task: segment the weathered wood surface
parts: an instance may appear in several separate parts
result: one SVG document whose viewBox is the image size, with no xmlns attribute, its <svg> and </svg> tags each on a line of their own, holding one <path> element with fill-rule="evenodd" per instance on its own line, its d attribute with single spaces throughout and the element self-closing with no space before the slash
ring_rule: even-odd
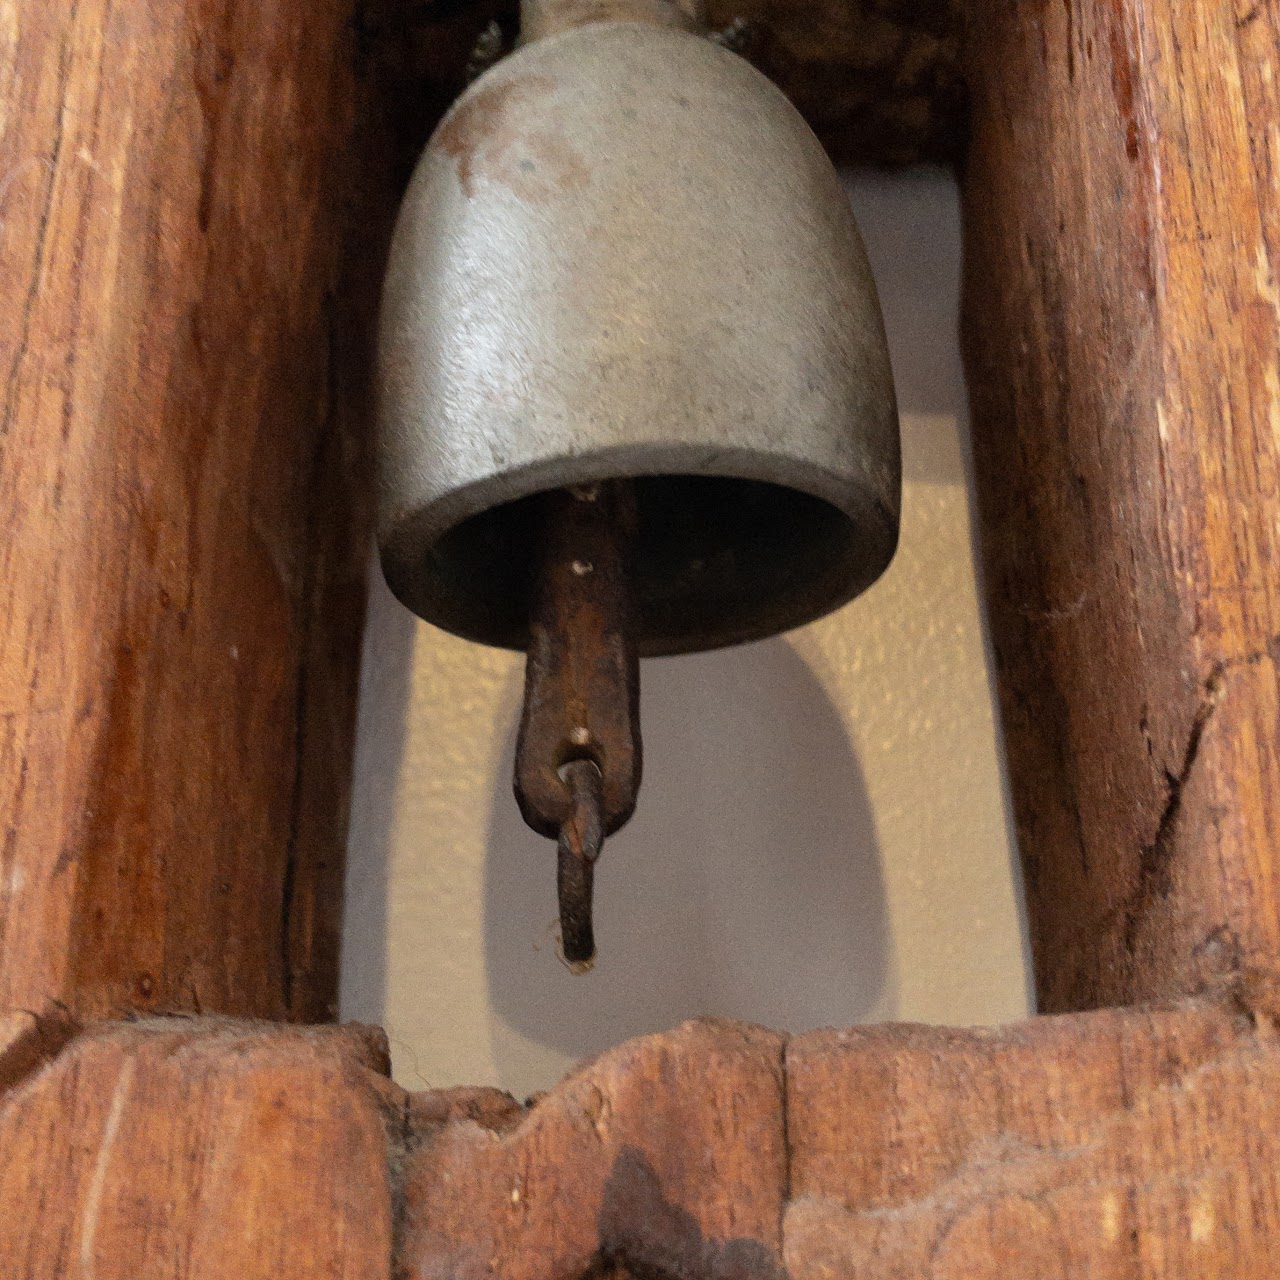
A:
<svg viewBox="0 0 1280 1280">
<path fill-rule="evenodd" d="M 365 552 L 358 397 L 368 301 L 341 278 L 340 255 L 360 176 L 358 46 L 348 0 L 268 0 L 264 4 L 23 0 L 0 11 L 0 381 L 0 503 L 7 516 L 0 556 L 0 803 L 6 823 L 0 854 L 0 1008 L 67 1009 L 78 1018 L 160 1009 L 322 1017 L 331 1010 Z M 359 267 L 376 281 L 378 258 Z"/>
<path fill-rule="evenodd" d="M 1254 1280 L 1273 1275 L 1280 1238 L 1280 1044 L 1274 983 L 1243 990 L 1240 1005 L 1107 1011 L 1048 1019 L 990 1032 L 915 1027 L 858 1029 L 796 1037 L 787 1052 L 790 1201 L 785 1227 L 786 1260 L 791 1280 L 918 1280 L 1007 1280 L 1014 1276 L 1058 1280 L 1171 1280 L 1194 1276 Z"/>
<path fill-rule="evenodd" d="M 0 1259 L 22 1277 L 305 1277 L 570 1280 L 603 1274 L 665 1280 L 999 1280 L 1030 1275 L 1053 1280 L 1271 1280 L 1280 1239 L 1280 1007 L 1274 981 L 1254 980 L 1219 1001 L 1048 1018 L 993 1032 L 893 1026 L 787 1037 L 731 1023 L 697 1023 L 618 1047 L 527 1106 L 491 1089 L 406 1095 L 388 1081 L 381 1033 L 166 1018 L 92 1029 L 0 1096 Z"/>
<path fill-rule="evenodd" d="M 10 1011 L 0 1014 L 0 1094 L 17 1083 L 54 1057 L 76 1032 L 75 1026 L 65 1019 L 39 1016 L 29 1011 Z"/>
<path fill-rule="evenodd" d="M 392 1229 L 388 1136 L 400 1122 L 379 1092 L 386 1061 L 382 1034 L 348 1029 L 300 1030 L 198 1020 L 160 1020 L 98 1028 L 0 1100 L 0 1273 L 25 1279 L 198 1280 L 389 1279 Z"/>
<path fill-rule="evenodd" d="M 950 162 L 961 158 L 965 137 L 965 93 L 959 58 L 966 0 L 707 0 L 707 18 L 712 29 L 725 33 L 736 47 L 786 92 L 839 163 L 897 165 L 928 161 Z"/>
<path fill-rule="evenodd" d="M 571 1077 L 527 1111 L 489 1099 L 483 1115 L 467 1095 L 440 1129 L 424 1128 L 425 1099 L 418 1100 L 399 1262 L 412 1277 L 511 1275 L 546 1280 L 604 1273 L 652 1277 L 788 1277 L 793 1280 L 998 1280 L 1021 1275 L 1067 1280 L 1176 1280 L 1188 1276 L 1259 1280 L 1272 1276 L 1280 1234 L 1280 1045 L 1273 1022 L 1275 992 L 1264 982 L 1237 1002 L 1047 1018 L 997 1032 L 885 1026 L 769 1039 L 726 1024 L 702 1024 L 625 1046 Z M 784 1087 L 770 1067 L 781 1047 Z"/>
<path fill-rule="evenodd" d="M 1046 1011 L 1120 1004 L 1192 990 L 1245 963 L 1271 964 L 1280 952 L 1280 572 L 1280 9 L 1274 3 L 1143 0 L 1093 6 L 1066 0 L 976 0 L 967 49 L 974 135 L 966 169 L 967 278 L 965 328 L 987 576 L 1008 751 L 1027 885 L 1040 1003 Z"/>
<path fill-rule="evenodd" d="M 767 1277 L 780 1275 L 786 1164 L 782 1034 L 730 1023 L 693 1023 L 667 1035 L 630 1042 L 581 1068 L 530 1109 L 511 1107 L 471 1119 L 465 1094 L 444 1124 L 434 1123 L 448 1097 L 421 1095 L 410 1113 L 416 1139 L 406 1165 L 400 1261 L 406 1276 L 518 1280 L 572 1280 L 604 1265 L 662 1277 Z"/>
</svg>

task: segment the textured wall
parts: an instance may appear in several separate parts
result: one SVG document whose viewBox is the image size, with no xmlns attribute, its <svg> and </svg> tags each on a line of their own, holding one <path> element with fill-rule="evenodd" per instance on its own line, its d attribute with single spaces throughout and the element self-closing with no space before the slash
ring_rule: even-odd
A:
<svg viewBox="0 0 1280 1280">
<path fill-rule="evenodd" d="M 366 649 L 347 898 L 342 1014 L 387 1025 L 398 1078 L 406 1084 L 497 1083 L 521 1093 L 548 1086 L 575 1058 L 698 1013 L 724 1014 L 792 1030 L 889 1018 L 955 1023 L 1003 1021 L 1028 1011 L 1024 934 L 972 554 L 963 389 L 955 334 L 960 247 L 955 188 L 949 176 L 919 173 L 894 178 L 854 177 L 850 183 L 882 292 L 903 416 L 905 484 L 902 548 L 884 579 L 857 603 L 791 636 L 716 654 L 648 662 L 642 668 L 646 777 L 636 818 L 607 848 L 597 879 L 598 966 L 588 978 L 573 978 L 556 958 L 553 848 L 523 828 L 510 793 L 510 766 L 523 660 L 456 640 L 410 618 L 375 577 Z"/>
</svg>

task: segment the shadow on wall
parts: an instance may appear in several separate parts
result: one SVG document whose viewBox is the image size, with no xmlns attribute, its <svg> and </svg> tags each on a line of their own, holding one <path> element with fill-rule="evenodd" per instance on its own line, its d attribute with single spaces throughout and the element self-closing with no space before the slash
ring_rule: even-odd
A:
<svg viewBox="0 0 1280 1280">
<path fill-rule="evenodd" d="M 356 735 L 357 749 L 348 842 L 347 871 L 344 892 L 340 1003 L 341 1017 L 379 1023 L 386 1021 L 387 993 L 388 916 L 396 793 L 400 780 L 406 728 L 406 709 L 412 706 L 411 677 L 417 621 L 386 589 L 376 557 L 371 567 Z"/>
<path fill-rule="evenodd" d="M 642 726 L 645 743 L 645 777 L 636 817 L 607 844 L 596 877 L 597 965 L 589 976 L 572 976 L 559 959 L 555 934 L 554 846 L 523 827 L 504 768 L 495 786 L 486 862 L 484 935 L 488 986 L 495 1019 L 520 1035 L 492 1037 L 500 1076 L 521 1076 L 521 1039 L 576 1057 L 591 1056 L 633 1035 L 670 1027 L 687 1017 L 711 1013 L 789 1030 L 863 1022 L 885 999 L 891 950 L 878 840 L 862 773 L 839 714 L 806 664 L 784 639 L 775 639 L 719 653 L 645 662 L 642 666 Z M 518 689 L 513 689 L 507 761 L 513 754 Z"/>
</svg>

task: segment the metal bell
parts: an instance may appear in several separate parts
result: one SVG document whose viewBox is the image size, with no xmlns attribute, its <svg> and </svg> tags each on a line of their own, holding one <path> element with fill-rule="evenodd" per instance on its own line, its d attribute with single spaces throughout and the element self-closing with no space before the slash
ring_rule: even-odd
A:
<svg viewBox="0 0 1280 1280">
<path fill-rule="evenodd" d="M 474 83 L 444 117 L 415 173 L 395 233 L 384 297 L 380 344 L 380 543 L 386 580 L 409 609 L 450 631 L 488 644 L 526 648 L 530 540 L 524 497 L 553 488 L 635 476 L 638 528 L 632 582 L 639 649 L 644 656 L 693 651 L 766 636 L 817 618 L 865 590 L 887 566 L 897 542 L 900 458 L 895 397 L 876 290 L 846 194 L 819 142 L 782 93 L 743 59 L 686 30 L 631 23 L 593 23 L 525 45 Z"/>
<path fill-rule="evenodd" d="M 823 148 L 783 94 L 744 60 L 695 32 L 681 11 L 658 0 L 615 0 L 614 22 L 597 2 L 584 26 L 557 20 L 537 0 L 524 14 L 526 44 L 475 81 L 440 123 L 412 179 L 393 241 L 380 326 L 380 547 L 385 576 L 396 595 L 419 616 L 471 640 L 530 651 L 531 682 L 538 662 L 586 672 L 563 637 L 558 651 L 537 630 L 590 613 L 599 643 L 613 646 L 617 701 L 635 700 L 634 657 L 701 650 L 767 636 L 817 618 L 859 594 L 885 570 L 897 543 L 901 466 L 895 398 L 877 293 L 847 197 Z M 546 833 L 564 832 L 575 794 L 596 795 L 605 817 L 587 828 L 607 833 L 628 817 L 639 775 L 638 732 L 627 764 L 622 739 L 588 723 L 591 697 L 574 695 L 562 679 L 558 739 L 542 753 L 542 808 L 517 781 L 527 819 Z M 600 612 L 608 583 L 581 609 L 540 607 L 547 492 L 594 500 L 600 484 L 626 480 L 626 492 L 606 497 L 626 550 L 612 556 L 625 578 L 625 604 Z M 603 790 L 564 772 L 577 759 L 604 773 Z M 548 698 L 531 691 L 525 722 L 543 723 Z M 598 547 L 603 525 L 578 532 Z M 587 555 L 563 561 L 592 569 Z"/>
</svg>

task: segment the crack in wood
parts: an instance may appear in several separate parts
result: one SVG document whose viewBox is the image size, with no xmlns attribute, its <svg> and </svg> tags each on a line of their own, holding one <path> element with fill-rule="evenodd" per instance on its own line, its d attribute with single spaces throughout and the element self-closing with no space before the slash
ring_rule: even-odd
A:
<svg viewBox="0 0 1280 1280">
<path fill-rule="evenodd" d="M 1191 725 L 1178 773 L 1165 770 L 1166 790 L 1165 800 L 1152 839 L 1140 848 L 1136 887 L 1123 909 L 1123 937 L 1125 950 L 1132 957 L 1136 952 L 1139 932 L 1146 912 L 1154 901 L 1167 896 L 1171 889 L 1172 867 L 1177 855 L 1177 837 L 1186 791 L 1199 757 L 1204 737 L 1233 672 L 1266 660 L 1275 661 L 1280 645 L 1280 637 L 1273 637 L 1264 647 L 1214 663 L 1202 685 L 1201 695 Z M 1149 740 L 1149 734 L 1144 726 L 1143 731 Z"/>
</svg>

